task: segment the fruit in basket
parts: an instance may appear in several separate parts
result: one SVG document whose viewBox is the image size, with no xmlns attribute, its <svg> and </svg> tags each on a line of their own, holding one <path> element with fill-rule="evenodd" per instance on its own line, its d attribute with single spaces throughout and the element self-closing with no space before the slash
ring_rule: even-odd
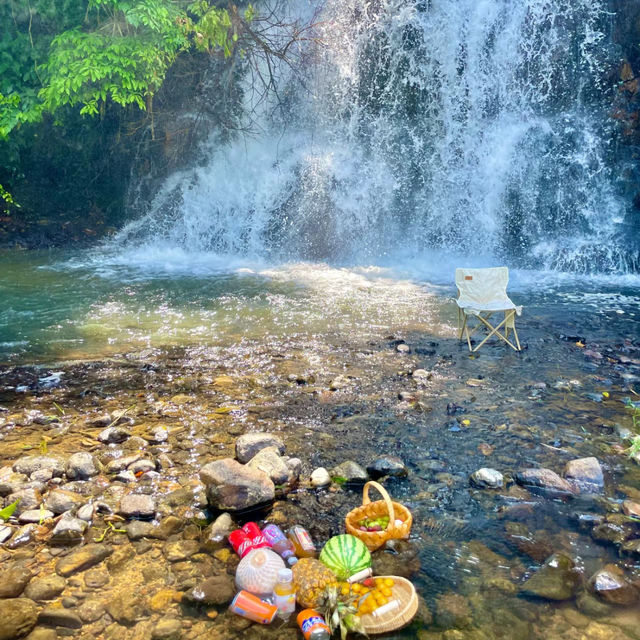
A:
<svg viewBox="0 0 640 640">
<path fill-rule="evenodd" d="M 349 534 L 342 534 L 331 538 L 324 546 L 320 555 L 319 560 L 332 570 L 340 580 L 345 580 L 352 575 L 371 566 L 371 555 L 368 549 L 364 543 L 356 537 Z"/>
<path fill-rule="evenodd" d="M 296 598 L 301 605 L 308 608 L 315 608 L 319 605 L 327 587 L 336 585 L 337 581 L 334 572 L 324 564 L 315 558 L 301 558 L 292 567 L 294 583 L 296 588 Z"/>
<path fill-rule="evenodd" d="M 385 516 L 381 516 L 377 518 L 364 518 L 357 523 L 360 530 L 370 532 L 381 531 L 386 530 L 389 523 L 389 516 L 387 515 Z"/>
</svg>

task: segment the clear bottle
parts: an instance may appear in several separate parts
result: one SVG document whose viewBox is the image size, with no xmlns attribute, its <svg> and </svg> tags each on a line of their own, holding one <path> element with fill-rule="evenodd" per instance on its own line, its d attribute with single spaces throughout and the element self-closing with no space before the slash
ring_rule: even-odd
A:
<svg viewBox="0 0 640 640">
<path fill-rule="evenodd" d="M 295 548 L 292 542 L 287 538 L 282 530 L 276 524 L 267 524 L 262 531 L 262 534 L 265 539 L 271 546 L 275 552 L 291 565 L 295 563 L 297 559 L 295 556 Z"/>
<path fill-rule="evenodd" d="M 296 555 L 298 558 L 309 557 L 315 557 L 317 552 L 311 536 L 305 528 L 299 525 L 295 525 L 287 531 L 287 536 L 292 543 L 295 549 Z"/>
<path fill-rule="evenodd" d="M 287 619 L 295 612 L 296 604 L 296 599 L 295 588 L 293 582 L 293 572 L 288 568 L 278 570 L 278 580 L 274 588 L 273 595 L 273 603 L 278 609 L 277 616 L 283 619 Z"/>
</svg>

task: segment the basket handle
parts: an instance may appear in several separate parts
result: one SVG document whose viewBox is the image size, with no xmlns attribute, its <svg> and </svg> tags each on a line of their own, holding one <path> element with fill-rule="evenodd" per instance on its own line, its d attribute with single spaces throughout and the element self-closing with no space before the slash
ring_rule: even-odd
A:
<svg viewBox="0 0 640 640">
<path fill-rule="evenodd" d="M 363 498 L 362 500 L 363 506 L 368 505 L 371 501 L 369 497 L 369 488 L 372 487 L 378 491 L 386 504 L 389 515 L 389 522 L 386 530 L 390 530 L 395 524 L 395 513 L 392 501 L 389 495 L 383 486 L 376 482 L 372 481 L 368 481 L 364 486 L 363 491 Z"/>
</svg>

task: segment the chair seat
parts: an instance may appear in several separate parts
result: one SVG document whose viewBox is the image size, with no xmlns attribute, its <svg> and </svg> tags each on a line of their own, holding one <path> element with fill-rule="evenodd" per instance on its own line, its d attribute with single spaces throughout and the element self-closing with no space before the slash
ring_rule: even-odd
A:
<svg viewBox="0 0 640 640">
<path fill-rule="evenodd" d="M 515 305 L 509 298 L 503 299 L 502 298 L 493 300 L 486 301 L 479 303 L 475 301 L 462 298 L 457 298 L 456 302 L 459 307 L 467 313 L 476 315 L 485 311 L 497 311 L 515 310 L 517 315 L 521 315 L 523 307 L 520 305 Z"/>
</svg>

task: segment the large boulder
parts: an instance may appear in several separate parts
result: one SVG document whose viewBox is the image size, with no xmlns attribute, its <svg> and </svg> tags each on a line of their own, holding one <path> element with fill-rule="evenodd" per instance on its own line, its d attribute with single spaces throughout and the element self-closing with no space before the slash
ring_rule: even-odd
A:
<svg viewBox="0 0 640 640">
<path fill-rule="evenodd" d="M 579 579 L 573 560 L 567 555 L 563 553 L 555 553 L 544 563 L 540 569 L 524 582 L 519 590 L 524 594 L 555 601 L 570 600 L 574 595 Z"/>
<path fill-rule="evenodd" d="M 276 447 L 279 454 L 283 454 L 285 450 L 285 445 L 281 438 L 272 433 L 249 433 L 241 436 L 236 440 L 235 447 L 236 457 L 239 462 L 244 463 L 248 462 L 260 451 L 268 447 Z"/>
<path fill-rule="evenodd" d="M 289 480 L 290 470 L 283 457 L 282 458 L 277 447 L 271 446 L 260 450 L 247 464 L 248 467 L 262 471 L 268 475 L 275 485 L 283 485 Z"/>
<path fill-rule="evenodd" d="M 566 464 L 564 475 L 566 480 L 573 486 L 583 493 L 601 493 L 604 487 L 604 478 L 602 469 L 598 460 L 594 457 L 588 457 L 570 461 Z"/>
<path fill-rule="evenodd" d="M 222 510 L 236 511 L 248 509 L 272 501 L 275 496 L 275 488 L 274 484 L 267 474 L 259 470 L 240 464 L 231 458 L 227 458 L 209 463 L 200 470 L 200 477 L 207 488 L 207 496 L 210 506 Z"/>
<path fill-rule="evenodd" d="M 347 460 L 334 467 L 331 471 L 331 476 L 335 478 L 342 478 L 347 484 L 363 484 L 369 479 L 367 473 L 364 468 L 356 462 L 351 460 Z"/>
<path fill-rule="evenodd" d="M 403 461 L 398 456 L 385 455 L 378 458 L 368 465 L 366 469 L 371 478 L 378 479 L 385 476 L 400 477 L 407 476 L 408 471 Z"/>
<path fill-rule="evenodd" d="M 547 495 L 551 497 L 572 495 L 579 492 L 577 489 L 550 469 L 542 468 L 530 468 L 519 471 L 515 476 L 516 482 L 521 485 L 533 491 Z"/>
<path fill-rule="evenodd" d="M 38 609 L 35 603 L 31 600 L 27 598 L 17 598 L 13 599 L 0 600 L 0 640 L 13 640 L 24 636 L 31 631 L 36 624 L 38 613 Z"/>
</svg>

